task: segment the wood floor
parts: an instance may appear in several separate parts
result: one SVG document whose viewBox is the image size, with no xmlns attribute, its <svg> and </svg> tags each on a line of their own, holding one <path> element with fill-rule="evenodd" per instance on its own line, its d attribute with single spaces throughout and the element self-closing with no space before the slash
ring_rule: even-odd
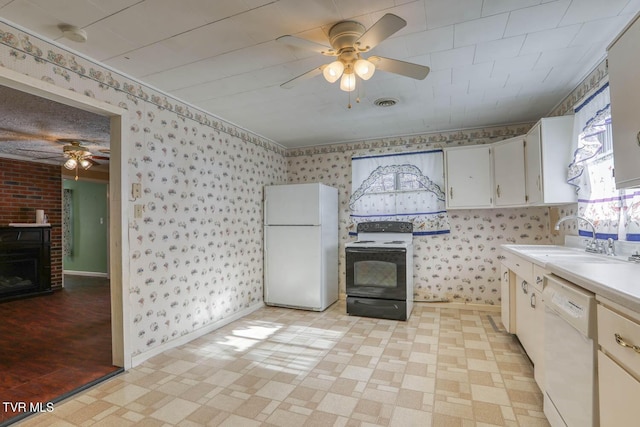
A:
<svg viewBox="0 0 640 427">
<path fill-rule="evenodd" d="M 108 279 L 76 276 L 65 276 L 65 288 L 48 295 L 0 303 L 0 394 L 3 403 L 0 407 L 0 425 L 9 422 L 20 410 L 13 410 L 4 402 L 45 404 L 121 369 L 111 364 L 111 335 L 109 283 Z"/>
</svg>

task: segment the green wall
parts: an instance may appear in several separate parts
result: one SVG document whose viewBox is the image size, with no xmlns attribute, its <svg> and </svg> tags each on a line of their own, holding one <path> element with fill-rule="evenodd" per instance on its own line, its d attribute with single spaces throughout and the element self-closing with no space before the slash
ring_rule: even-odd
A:
<svg viewBox="0 0 640 427">
<path fill-rule="evenodd" d="M 63 259 L 63 267 L 65 271 L 108 273 L 108 242 L 107 238 L 108 228 L 107 216 L 108 212 L 107 199 L 108 188 L 106 183 L 100 183 L 84 181 L 64 180 L 63 188 L 72 190 L 72 210 L 71 214 L 72 234 L 72 252 L 70 256 L 65 255 Z"/>
</svg>

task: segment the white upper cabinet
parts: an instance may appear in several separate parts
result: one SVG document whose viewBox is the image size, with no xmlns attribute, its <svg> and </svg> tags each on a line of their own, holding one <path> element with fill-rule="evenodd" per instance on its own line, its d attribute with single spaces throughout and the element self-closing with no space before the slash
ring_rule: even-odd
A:
<svg viewBox="0 0 640 427">
<path fill-rule="evenodd" d="M 617 188 L 626 188 L 640 186 L 640 132 L 640 80 L 637 73 L 640 68 L 640 51 L 637 46 L 640 39 L 640 23 L 637 16 L 632 22 L 613 43 L 608 49 L 608 67 L 610 91 L 614 155 L 615 178 Z"/>
<path fill-rule="evenodd" d="M 485 208 L 493 206 L 492 163 L 491 148 L 487 145 L 475 145 L 445 149 L 445 174 L 447 190 L 446 207 L 450 209 L 463 208 Z"/>
<path fill-rule="evenodd" d="M 577 202 L 577 196 L 574 187 L 566 183 L 568 166 L 571 162 L 571 143 L 573 136 L 573 115 L 545 118 L 541 119 L 526 135 L 525 157 L 526 163 L 526 205 L 552 205 L 572 203 Z"/>
<path fill-rule="evenodd" d="M 565 204 L 577 202 L 577 198 L 574 187 L 566 183 L 568 167 L 571 161 L 571 143 L 573 135 L 573 115 L 547 118 L 542 119 L 525 135 L 490 144 L 445 148 L 445 178 L 447 186 L 447 198 L 446 205 L 448 209 L 470 208 L 515 207 Z"/>
<path fill-rule="evenodd" d="M 526 201 L 525 168 L 525 148 L 524 137 L 520 136 L 497 143 L 493 145 L 494 177 L 495 196 L 494 198 L 496 207 L 518 206 L 523 206 Z"/>
</svg>

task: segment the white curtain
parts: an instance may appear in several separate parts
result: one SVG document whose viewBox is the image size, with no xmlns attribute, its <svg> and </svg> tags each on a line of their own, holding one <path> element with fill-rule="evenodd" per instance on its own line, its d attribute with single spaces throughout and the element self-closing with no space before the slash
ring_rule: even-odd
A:
<svg viewBox="0 0 640 427">
<path fill-rule="evenodd" d="M 597 237 L 601 239 L 609 238 L 631 240 L 640 240 L 640 191 L 630 190 L 617 190 L 615 183 L 613 156 L 610 99 L 608 82 L 575 109 L 574 141 L 575 147 L 573 160 L 569 167 L 567 182 L 575 186 L 578 196 L 578 214 L 591 220 L 595 225 Z M 579 235 L 591 237 L 591 230 L 580 221 Z"/>
<path fill-rule="evenodd" d="M 415 235 L 448 233 L 450 229 L 448 216 L 445 209 L 444 177 L 443 154 L 442 149 L 424 152 L 369 156 L 352 158 L 352 194 L 350 200 L 351 218 L 350 233 L 354 233 L 358 222 L 384 220 L 409 221 L 413 223 Z"/>
<path fill-rule="evenodd" d="M 623 190 L 623 204 L 623 226 L 624 238 L 628 241 L 640 241 L 640 190 Z"/>
</svg>

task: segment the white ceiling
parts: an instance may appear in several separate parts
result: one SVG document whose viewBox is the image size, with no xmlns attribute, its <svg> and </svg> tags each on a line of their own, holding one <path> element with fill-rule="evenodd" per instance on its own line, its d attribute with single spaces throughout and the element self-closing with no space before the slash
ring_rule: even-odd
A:
<svg viewBox="0 0 640 427">
<path fill-rule="evenodd" d="M 298 147 L 364 139 L 535 121 L 555 107 L 605 56 L 607 46 L 640 9 L 640 0 L 201 0 L 0 0 L 0 17 L 57 42 L 231 122 L 289 147 Z M 288 34 L 328 45 L 326 33 L 334 22 L 351 18 L 369 27 L 387 12 L 403 17 L 409 24 L 368 53 L 430 66 L 432 72 L 423 80 L 415 80 L 379 71 L 361 86 L 360 104 L 351 99 L 354 108 L 348 109 L 349 95 L 319 76 L 290 89 L 281 89 L 280 84 L 333 59 L 274 41 L 277 37 Z M 84 44 L 64 39 L 58 24 L 72 24 L 85 30 L 89 38 Z M 383 108 L 372 105 L 377 98 L 398 98 L 396 107 Z"/>
</svg>

